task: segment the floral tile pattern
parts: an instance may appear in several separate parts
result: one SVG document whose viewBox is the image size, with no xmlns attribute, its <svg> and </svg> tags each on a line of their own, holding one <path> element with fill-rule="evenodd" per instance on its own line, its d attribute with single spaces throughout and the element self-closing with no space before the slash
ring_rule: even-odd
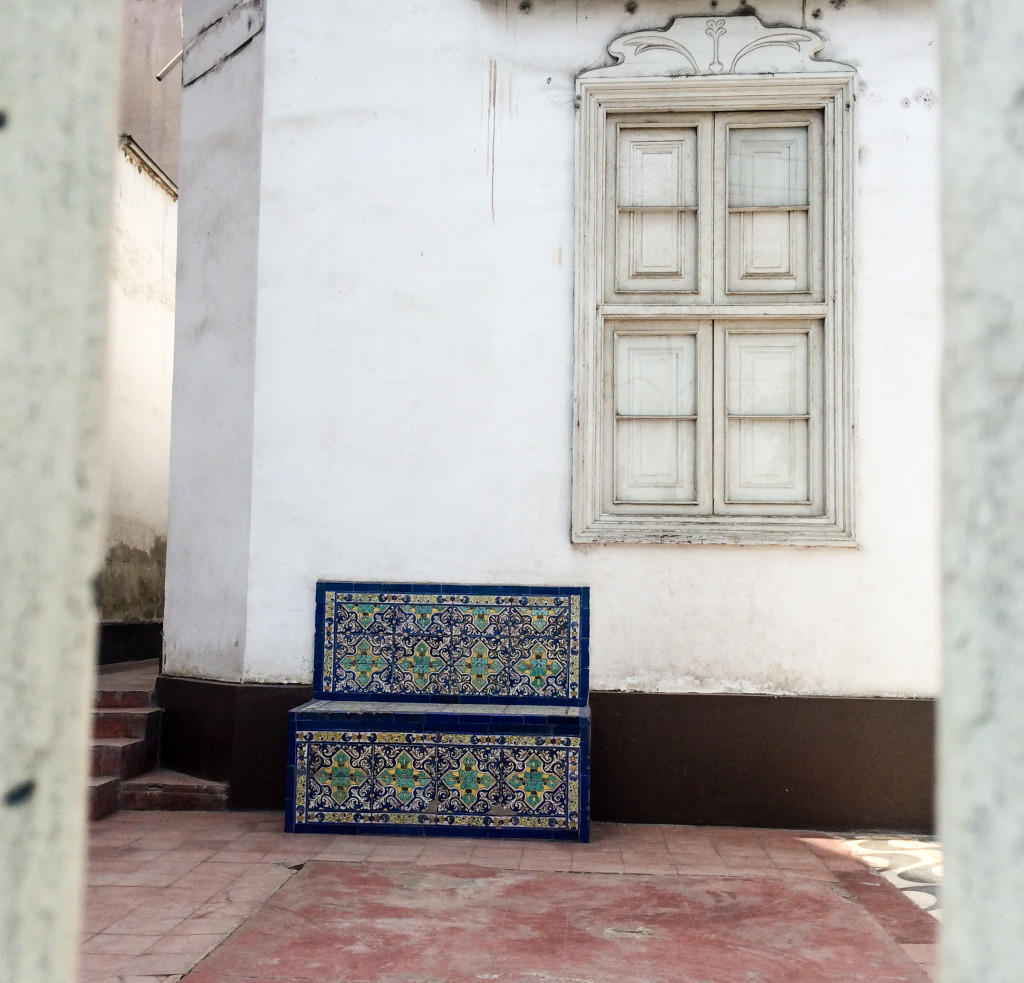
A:
<svg viewBox="0 0 1024 983">
<path fill-rule="evenodd" d="M 318 584 L 314 685 L 317 696 L 348 698 L 372 693 L 386 699 L 460 700 L 587 704 L 590 594 L 587 588 L 322 582 Z"/>
<path fill-rule="evenodd" d="M 574 733 L 536 735 L 494 732 L 494 720 L 479 721 L 493 730 L 488 733 L 412 733 L 407 731 L 295 729 L 286 824 L 289 831 L 391 830 L 404 833 L 442 829 L 474 835 L 515 835 L 583 839 L 588 837 L 588 719 L 585 715 L 565 720 Z"/>
<path fill-rule="evenodd" d="M 317 587 L 314 700 L 289 712 L 290 754 L 286 827 L 291 832 L 363 831 L 579 839 L 589 838 L 589 589 L 584 587 L 531 587 L 322 582 Z"/>
</svg>

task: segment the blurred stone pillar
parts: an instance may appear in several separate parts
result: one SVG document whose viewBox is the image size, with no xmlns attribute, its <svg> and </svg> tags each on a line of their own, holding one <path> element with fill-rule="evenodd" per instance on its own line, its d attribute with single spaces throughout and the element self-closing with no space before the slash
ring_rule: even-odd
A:
<svg viewBox="0 0 1024 983">
<path fill-rule="evenodd" d="M 100 545 L 102 377 L 109 283 L 108 250 L 121 13 L 119 0 L 56 0 L 5 5 L 0 34 L 0 980 L 22 983 L 69 983 L 74 979 L 81 897 L 90 716 L 96 619 L 90 582 L 98 567 Z"/>
<path fill-rule="evenodd" d="M 943 983 L 1018 983 L 1024 976 L 1024 6 L 988 0 L 941 0 L 943 55 L 943 182 L 946 297 L 944 419 L 944 591 L 945 675 L 940 724 L 940 831 L 944 846 L 946 879 L 943 901 Z"/>
</svg>

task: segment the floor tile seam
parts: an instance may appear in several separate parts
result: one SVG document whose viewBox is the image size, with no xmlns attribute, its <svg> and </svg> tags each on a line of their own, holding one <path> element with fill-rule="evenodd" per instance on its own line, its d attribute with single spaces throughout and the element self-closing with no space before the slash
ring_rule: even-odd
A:
<svg viewBox="0 0 1024 983">
<path fill-rule="evenodd" d="M 222 935 L 218 942 L 204 951 L 182 973 L 177 974 L 178 978 L 186 976 L 204 960 L 211 955 L 230 938 L 233 933 L 245 923 L 246 918 L 233 929 Z M 139 956 L 149 955 L 153 956 L 168 955 L 190 955 L 190 953 L 155 953 L 147 950 Z M 174 974 L 138 974 L 136 975 L 174 976 Z M 161 936 L 161 940 L 171 937 L 169 932 Z M 221 933 L 208 933 L 212 934 L 221 935 Z M 260 909 L 256 908 L 252 914 Z"/>
</svg>

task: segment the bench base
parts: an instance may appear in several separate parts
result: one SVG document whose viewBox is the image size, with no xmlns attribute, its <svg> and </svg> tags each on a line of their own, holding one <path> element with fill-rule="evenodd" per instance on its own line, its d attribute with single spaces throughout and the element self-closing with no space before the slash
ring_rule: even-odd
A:
<svg viewBox="0 0 1024 983">
<path fill-rule="evenodd" d="M 350 832 L 589 840 L 589 709 L 585 707 L 540 707 L 514 704 L 452 705 L 315 700 L 289 712 L 289 764 L 286 830 L 292 832 Z"/>
</svg>

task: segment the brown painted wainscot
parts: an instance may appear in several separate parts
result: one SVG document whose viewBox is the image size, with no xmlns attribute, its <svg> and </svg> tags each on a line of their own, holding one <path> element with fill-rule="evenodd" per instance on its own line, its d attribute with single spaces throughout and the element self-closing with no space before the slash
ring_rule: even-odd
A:
<svg viewBox="0 0 1024 983">
<path fill-rule="evenodd" d="M 842 830 L 896 829 L 920 834 L 933 832 L 935 701 L 922 699 L 783 697 L 738 695 L 647 694 L 592 691 L 591 815 L 594 821 Z M 231 809 L 280 809 L 284 808 L 288 710 L 311 698 L 312 688 L 304 685 L 235 684 L 161 675 L 157 682 L 157 702 L 165 709 L 162 742 L 162 765 L 196 776 L 229 783 Z"/>
</svg>

